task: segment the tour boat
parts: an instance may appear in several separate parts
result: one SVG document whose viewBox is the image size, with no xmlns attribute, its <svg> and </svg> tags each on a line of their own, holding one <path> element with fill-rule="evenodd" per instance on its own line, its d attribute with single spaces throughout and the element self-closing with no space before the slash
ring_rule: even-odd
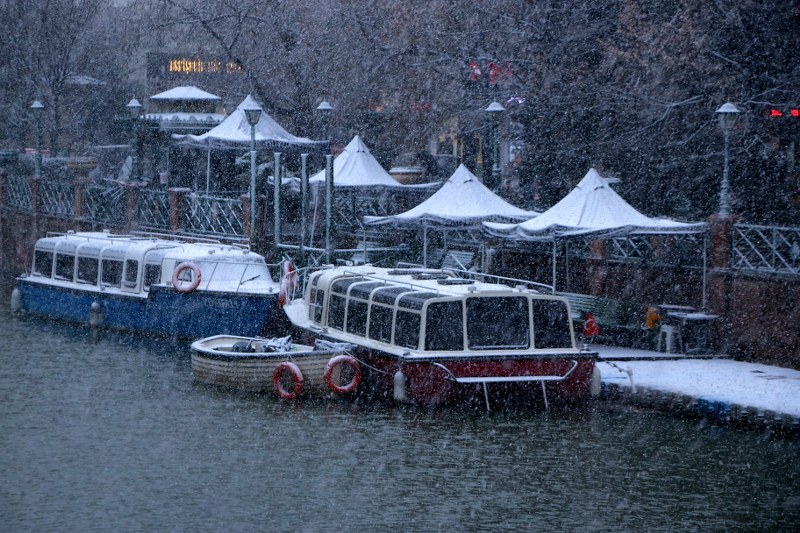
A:
<svg viewBox="0 0 800 533">
<path fill-rule="evenodd" d="M 215 334 L 263 335 L 271 320 L 281 316 L 277 311 L 281 284 L 273 279 L 264 257 L 244 247 L 213 242 L 189 242 L 145 235 L 116 235 L 106 232 L 71 232 L 45 237 L 36 241 L 31 271 L 17 278 L 12 297 L 12 308 L 37 315 L 117 329 L 195 339 Z"/>
<path fill-rule="evenodd" d="M 255 392 L 275 391 L 282 399 L 293 399 L 300 396 L 337 397 L 355 391 L 361 378 L 359 361 L 346 353 L 350 345 L 318 341 L 313 345 L 293 343 L 291 337 L 269 338 L 216 335 L 193 342 L 191 346 L 191 360 L 194 379 L 200 382 Z"/>
<path fill-rule="evenodd" d="M 494 402 L 548 403 L 548 397 L 570 402 L 583 400 L 600 393 L 599 373 L 595 367 L 597 353 L 576 344 L 569 305 L 566 299 L 553 295 L 550 286 L 471 273 L 467 278 L 450 271 L 416 268 L 386 268 L 364 265 L 322 268 L 308 273 L 302 297 L 291 300 L 283 308 L 294 327 L 307 335 L 355 345 L 352 354 L 363 363 L 363 390 L 403 402 L 428 405 L 479 401 L 489 409 Z"/>
</svg>

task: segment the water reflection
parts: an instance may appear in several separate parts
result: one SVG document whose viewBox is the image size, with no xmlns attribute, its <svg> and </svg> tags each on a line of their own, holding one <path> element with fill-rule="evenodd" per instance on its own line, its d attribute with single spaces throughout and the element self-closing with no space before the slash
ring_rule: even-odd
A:
<svg viewBox="0 0 800 533">
<path fill-rule="evenodd" d="M 93 338 L 88 329 L 27 318 L 18 319 L 0 311 L 0 401 L 4 407 L 0 416 L 0 513 L 4 530 L 154 530 L 205 531 L 250 529 L 318 531 L 343 529 L 424 531 L 533 530 L 625 531 L 638 530 L 790 530 L 800 519 L 799 443 L 765 438 L 763 434 L 736 431 L 608 404 L 570 411 L 485 413 L 411 409 L 338 402 L 307 404 L 278 401 L 270 396 L 237 393 L 192 383 L 188 344 L 107 332 Z"/>
</svg>

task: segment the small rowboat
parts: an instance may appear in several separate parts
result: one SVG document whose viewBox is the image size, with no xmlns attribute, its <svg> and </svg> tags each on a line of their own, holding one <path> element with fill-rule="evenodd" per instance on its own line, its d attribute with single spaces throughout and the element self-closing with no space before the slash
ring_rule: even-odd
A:
<svg viewBox="0 0 800 533">
<path fill-rule="evenodd" d="M 199 382 L 256 392 L 275 391 L 282 399 L 293 399 L 301 396 L 336 397 L 354 392 L 361 380 L 360 363 L 346 352 L 353 346 L 345 343 L 335 343 L 319 340 L 313 345 L 293 343 L 290 337 L 274 338 L 246 337 L 230 335 L 217 335 L 194 341 L 191 346 L 191 358 L 193 377 Z"/>
</svg>

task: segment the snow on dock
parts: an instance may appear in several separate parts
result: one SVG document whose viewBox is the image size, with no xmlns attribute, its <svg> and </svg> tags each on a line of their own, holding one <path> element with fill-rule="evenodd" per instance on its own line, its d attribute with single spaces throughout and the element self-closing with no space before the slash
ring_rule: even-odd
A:
<svg viewBox="0 0 800 533">
<path fill-rule="evenodd" d="M 729 424 L 760 428 L 769 428 L 796 435 L 800 433 L 800 371 L 761 364 L 736 361 L 720 356 L 695 356 L 680 354 L 669 354 L 617 347 L 597 345 L 591 347 L 599 352 L 600 360 L 597 365 L 600 371 L 604 397 L 624 400 L 634 404 L 661 408 L 679 414 L 703 417 Z"/>
</svg>

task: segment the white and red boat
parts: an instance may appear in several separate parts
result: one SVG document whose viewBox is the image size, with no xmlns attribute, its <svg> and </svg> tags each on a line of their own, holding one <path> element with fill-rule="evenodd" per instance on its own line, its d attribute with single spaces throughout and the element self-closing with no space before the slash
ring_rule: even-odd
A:
<svg viewBox="0 0 800 533">
<path fill-rule="evenodd" d="M 364 389 L 399 401 L 430 405 L 479 401 L 489 407 L 496 402 L 514 401 L 548 403 L 548 397 L 569 401 L 582 400 L 599 393 L 599 374 L 595 368 L 597 353 L 577 346 L 568 301 L 551 293 L 549 286 L 477 274 L 462 278 L 451 271 L 415 268 L 387 268 L 365 265 L 325 268 L 308 273 L 302 298 L 292 300 L 283 307 L 293 325 L 310 337 L 320 337 L 357 346 L 352 352 L 362 363 Z"/>
</svg>

